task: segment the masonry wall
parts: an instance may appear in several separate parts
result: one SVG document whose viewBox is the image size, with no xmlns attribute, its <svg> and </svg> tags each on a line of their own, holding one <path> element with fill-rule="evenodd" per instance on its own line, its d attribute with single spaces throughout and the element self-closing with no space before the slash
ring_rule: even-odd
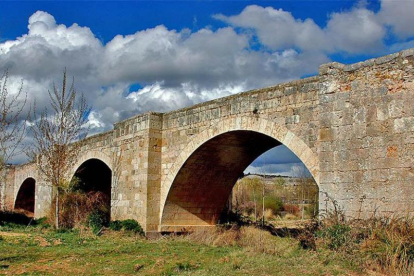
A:
<svg viewBox="0 0 414 276">
<path fill-rule="evenodd" d="M 353 65 L 331 64 L 322 66 L 320 72 L 321 77 L 319 131 L 320 187 L 346 211 L 349 216 L 364 217 L 379 214 L 383 215 L 398 212 L 403 215 L 414 213 L 414 94 L 414 52 L 413 49 Z M 326 194 L 322 194 L 320 200 L 321 210 L 326 207 Z"/>
<path fill-rule="evenodd" d="M 15 173 L 15 167 L 11 167 L 7 169 L 6 176 L 6 183 L 2 183 L 2 189 L 1 189 L 4 194 L 0 196 L 2 196 L 2 206 L 1 207 L 6 210 L 12 210 L 14 206 L 14 189 L 15 189 L 14 185 Z"/>
</svg>

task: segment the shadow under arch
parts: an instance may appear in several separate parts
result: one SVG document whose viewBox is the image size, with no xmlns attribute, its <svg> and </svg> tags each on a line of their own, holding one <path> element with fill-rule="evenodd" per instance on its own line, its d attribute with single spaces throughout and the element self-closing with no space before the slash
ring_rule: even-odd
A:
<svg viewBox="0 0 414 276">
<path fill-rule="evenodd" d="M 160 231 L 177 231 L 178 227 L 184 228 L 190 226 L 204 226 L 216 224 L 224 208 L 229 195 L 238 178 L 242 175 L 246 167 L 260 155 L 273 147 L 283 144 L 293 152 L 301 160 L 311 173 L 316 183 L 318 184 L 318 172 L 319 166 L 317 157 L 313 152 L 302 140 L 287 129 L 268 120 L 258 117 L 240 117 L 225 120 L 199 134 L 190 141 L 185 149 L 177 158 L 163 184 L 161 197 L 162 201 L 160 216 Z"/>
<path fill-rule="evenodd" d="M 99 192 L 103 196 L 104 204 L 107 210 L 107 217 L 109 222 L 110 217 L 111 201 L 112 170 L 107 164 L 107 163 L 97 158 L 91 158 L 86 160 L 78 166 L 74 173 L 71 181 L 73 182 L 76 178 L 75 189 L 82 192 L 87 193 L 94 193 Z"/>
<path fill-rule="evenodd" d="M 28 215 L 33 216 L 34 216 L 35 206 L 35 186 L 36 182 L 34 178 L 30 177 L 25 179 L 20 187 L 18 192 L 16 198 L 14 206 L 14 210 L 21 210 L 28 213 Z"/>
<path fill-rule="evenodd" d="M 81 165 L 87 161 L 91 159 L 96 159 L 102 162 L 112 171 L 113 169 L 112 159 L 106 154 L 101 151 L 93 150 L 88 150 L 87 152 L 81 155 L 77 158 L 77 162 L 73 165 L 71 173 L 72 177 L 73 176 Z"/>
</svg>

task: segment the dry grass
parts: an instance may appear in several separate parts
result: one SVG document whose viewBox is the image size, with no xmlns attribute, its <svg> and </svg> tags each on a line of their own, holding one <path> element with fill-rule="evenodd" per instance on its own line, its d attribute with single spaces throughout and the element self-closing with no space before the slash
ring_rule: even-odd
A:
<svg viewBox="0 0 414 276">
<path fill-rule="evenodd" d="M 189 241 L 203 244 L 207 245 L 220 246 L 231 246 L 236 245 L 240 235 L 240 227 L 236 226 L 233 226 L 229 228 L 219 227 L 204 227 L 197 229 L 193 232 L 186 236 L 183 238 Z"/>
<path fill-rule="evenodd" d="M 300 247 L 318 252 L 332 252 L 329 254 L 338 254 L 357 266 L 365 267 L 368 271 L 385 275 L 414 275 L 414 218 L 373 218 L 366 220 L 346 220 L 341 211 L 326 216 L 322 221 L 311 221 L 302 229 L 296 240 L 292 238 L 283 238 L 274 236 L 268 232 L 252 226 L 239 226 L 208 228 L 200 229 L 184 237 L 188 241 L 201 244 L 217 246 L 238 246 L 249 252 L 269 254 L 275 256 L 281 256 L 294 249 Z"/>
<path fill-rule="evenodd" d="M 327 214 L 319 224 L 316 232 L 317 236 L 316 242 L 317 246 L 325 246 L 332 250 L 337 251 L 345 252 L 351 255 L 356 255 L 361 256 L 364 260 L 366 267 L 390 275 L 414 275 L 414 217 L 382 217 L 374 216 L 368 219 L 351 219 L 347 220 L 341 210 L 336 209 L 332 212 Z"/>
<path fill-rule="evenodd" d="M 221 246 L 237 246 L 245 248 L 248 251 L 258 253 L 264 253 L 274 255 L 280 255 L 286 252 L 287 249 L 298 248 L 298 243 L 296 240 L 288 238 L 282 238 L 274 236 L 267 231 L 251 226 L 232 226 L 229 228 L 222 227 L 208 228 L 202 228 L 184 237 L 188 241 L 206 245 Z M 289 246 L 283 246 L 288 242 Z M 291 247 L 293 242 L 296 246 Z M 285 239 L 285 242 L 281 239 Z"/>
<path fill-rule="evenodd" d="M 265 209 L 264 216 L 265 220 L 270 221 L 268 220 L 274 219 L 275 215 L 274 216 L 274 211 L 271 209 Z"/>
<path fill-rule="evenodd" d="M 368 221 L 368 225 L 364 227 L 364 230 L 369 229 L 367 238 L 361 244 L 360 248 L 370 256 L 373 262 L 371 265 L 376 265 L 383 270 L 398 275 L 414 275 L 414 218 L 383 218 L 381 219 L 372 219 Z"/>
</svg>

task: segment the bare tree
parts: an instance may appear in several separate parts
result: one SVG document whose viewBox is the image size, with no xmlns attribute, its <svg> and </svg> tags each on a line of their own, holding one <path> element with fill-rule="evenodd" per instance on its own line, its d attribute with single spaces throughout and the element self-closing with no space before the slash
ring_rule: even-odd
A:
<svg viewBox="0 0 414 276">
<path fill-rule="evenodd" d="M 18 154 L 22 153 L 23 149 L 21 145 L 26 133 L 26 125 L 25 121 L 28 117 L 22 118 L 23 109 L 26 103 L 27 93 L 22 100 L 23 86 L 23 81 L 16 92 L 17 93 L 10 93 L 8 89 L 8 71 L 6 70 L 0 78 L 0 174 L 1 172 L 0 181 L 1 186 L 0 197 L 0 207 L 4 207 L 5 201 L 5 191 L 7 172 L 7 167 L 11 160 Z"/>
<path fill-rule="evenodd" d="M 79 140 L 87 135 L 89 129 L 86 125 L 88 115 L 90 108 L 87 104 L 83 94 L 78 98 L 74 85 L 74 78 L 69 90 L 67 88 L 67 74 L 65 69 L 63 76 L 63 83 L 60 90 L 53 83 L 53 90 L 49 92 L 50 104 L 52 108 L 52 114 L 46 108 L 40 114 L 40 118 L 37 117 L 35 107 L 33 111 L 33 124 L 31 128 L 35 143 L 35 145 L 29 152 L 29 156 L 35 159 L 39 171 L 42 175 L 45 181 L 52 185 L 55 202 L 55 226 L 59 229 L 59 194 L 66 189 L 70 182 L 68 174 L 70 170 L 76 161 L 81 145 Z"/>
</svg>

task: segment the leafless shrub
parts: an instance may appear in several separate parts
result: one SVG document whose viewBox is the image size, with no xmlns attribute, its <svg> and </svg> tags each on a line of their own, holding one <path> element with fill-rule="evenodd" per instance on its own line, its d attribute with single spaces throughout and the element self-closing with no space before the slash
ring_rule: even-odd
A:
<svg viewBox="0 0 414 276">
<path fill-rule="evenodd" d="M 60 223 L 61 227 L 68 228 L 76 228 L 80 227 L 85 224 L 90 213 L 95 210 L 99 210 L 104 213 L 108 213 L 107 206 L 107 197 L 104 193 L 100 192 L 91 192 L 87 193 L 77 192 L 72 192 L 65 194 L 61 195 L 60 206 Z"/>
</svg>

